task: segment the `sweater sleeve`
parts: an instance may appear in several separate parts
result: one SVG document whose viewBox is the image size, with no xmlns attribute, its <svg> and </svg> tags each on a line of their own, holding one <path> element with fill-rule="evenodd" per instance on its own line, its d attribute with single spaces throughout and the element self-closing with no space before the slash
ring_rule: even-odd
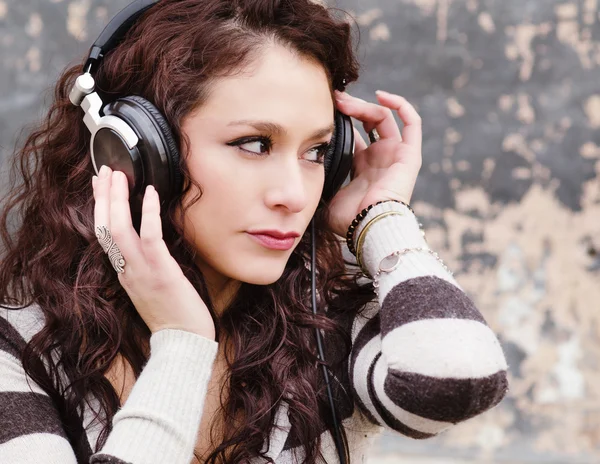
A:
<svg viewBox="0 0 600 464">
<path fill-rule="evenodd" d="M 113 428 L 102 450 L 91 458 L 90 464 L 151 464 L 158 463 L 188 464 L 192 459 L 208 385 L 217 351 L 218 343 L 194 333 L 173 329 L 165 329 L 155 333 L 150 337 L 151 354 L 148 361 L 125 403 L 113 418 Z"/>
<path fill-rule="evenodd" d="M 383 272 L 378 278 L 378 301 L 353 323 L 353 346 L 349 364 L 349 373 L 354 395 L 361 410 L 371 422 L 413 438 L 429 438 L 458 423 L 481 413 L 497 404 L 507 392 L 506 361 L 498 340 L 472 302 L 436 256 L 425 251 L 411 251 L 401 255 L 399 264 L 392 272 Z M 371 276 L 375 275 L 383 258 L 395 251 L 428 247 L 414 214 L 403 205 L 391 201 L 372 207 L 355 232 L 356 238 L 368 222 L 383 212 L 393 211 L 400 214 L 389 214 L 375 222 L 365 231 L 361 260 Z"/>
<path fill-rule="evenodd" d="M 113 417 L 113 428 L 103 448 L 89 459 L 90 464 L 152 464 L 157 463 L 189 464 L 192 458 L 207 389 L 218 344 L 213 340 L 183 330 L 167 329 L 154 333 L 150 339 L 151 355 L 132 389 L 126 402 Z M 56 407 L 46 393 L 27 376 L 20 361 L 20 351 L 26 343 L 4 317 L 0 317 L 0 461 L 16 464 L 75 464 L 81 461 L 69 443 Z"/>
</svg>

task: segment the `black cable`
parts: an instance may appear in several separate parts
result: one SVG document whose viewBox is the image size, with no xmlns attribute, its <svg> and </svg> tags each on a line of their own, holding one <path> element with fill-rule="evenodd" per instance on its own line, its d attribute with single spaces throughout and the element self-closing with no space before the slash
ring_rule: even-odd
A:
<svg viewBox="0 0 600 464">
<path fill-rule="evenodd" d="M 346 459 L 342 441 L 341 434 L 337 418 L 332 391 L 329 379 L 329 374 L 326 366 L 320 329 L 316 328 L 316 334 L 319 358 L 322 363 L 324 377 L 327 388 L 332 417 L 334 425 L 334 438 L 340 461 L 340 464 L 346 464 Z M 311 240 L 312 244 L 311 257 L 311 278 L 312 302 L 313 314 L 317 315 L 316 290 L 316 248 L 315 231 L 314 218 L 311 222 Z"/>
</svg>

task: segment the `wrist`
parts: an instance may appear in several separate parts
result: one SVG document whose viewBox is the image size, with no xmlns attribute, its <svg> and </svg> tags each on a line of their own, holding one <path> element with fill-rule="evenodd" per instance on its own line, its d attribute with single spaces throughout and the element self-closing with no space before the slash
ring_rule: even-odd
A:
<svg viewBox="0 0 600 464">
<path fill-rule="evenodd" d="M 357 262 L 365 275 L 372 276 L 379 269 L 379 265 L 382 259 L 395 251 L 407 248 L 428 248 L 424 233 L 418 220 L 411 209 L 406 205 L 395 202 L 387 202 L 376 206 L 371 209 L 357 227 L 354 234 L 354 243 L 357 254 Z"/>
<path fill-rule="evenodd" d="M 194 334 L 199 335 L 212 341 L 216 341 L 216 336 L 214 328 L 212 329 L 208 329 L 205 327 L 196 327 L 189 325 L 182 326 L 174 324 L 175 325 L 164 325 L 157 327 L 153 328 L 151 331 L 152 334 L 165 330 L 176 330 Z"/>
<path fill-rule="evenodd" d="M 360 211 L 348 227 L 346 234 L 346 241 L 349 251 L 357 257 L 356 243 L 358 239 L 357 229 L 358 229 L 369 212 L 374 208 L 380 205 L 389 203 L 393 204 L 396 203 L 402 205 L 410 210 L 414 216 L 414 212 L 408 203 L 398 200 L 383 200 L 370 204 L 360 210 Z"/>
<path fill-rule="evenodd" d="M 410 204 L 410 198 L 398 197 L 393 198 L 389 198 L 379 197 L 379 199 L 373 199 L 373 195 L 369 195 L 370 198 L 366 198 L 359 206 L 359 211 L 371 205 L 377 205 L 387 203 L 389 202 L 402 204 L 411 210 L 414 215 L 414 211 Z"/>
</svg>

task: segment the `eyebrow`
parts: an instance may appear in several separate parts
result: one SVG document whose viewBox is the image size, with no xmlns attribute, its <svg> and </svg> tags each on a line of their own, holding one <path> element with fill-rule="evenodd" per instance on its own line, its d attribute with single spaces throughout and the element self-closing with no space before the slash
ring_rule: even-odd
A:
<svg viewBox="0 0 600 464">
<path fill-rule="evenodd" d="M 285 136 L 288 132 L 279 124 L 267 121 L 249 120 L 239 120 L 230 122 L 227 126 L 234 126 L 243 125 L 252 127 L 259 131 L 270 133 L 279 136 Z M 335 128 L 334 122 L 330 126 L 316 131 L 308 138 L 311 140 L 323 137 L 333 132 Z"/>
</svg>

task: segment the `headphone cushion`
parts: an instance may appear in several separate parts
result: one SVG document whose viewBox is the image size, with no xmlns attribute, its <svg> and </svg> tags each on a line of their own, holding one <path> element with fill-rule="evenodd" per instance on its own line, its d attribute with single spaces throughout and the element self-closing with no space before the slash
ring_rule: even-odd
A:
<svg viewBox="0 0 600 464">
<path fill-rule="evenodd" d="M 324 159 L 324 164 L 326 183 L 327 185 L 327 181 L 331 176 L 332 164 L 336 164 L 336 156 L 337 132 L 342 128 L 338 125 L 336 117 L 334 131 L 331 139 L 329 148 Z"/>
<path fill-rule="evenodd" d="M 181 173 L 179 169 L 180 156 L 178 147 L 169 125 L 165 118 L 162 114 L 151 102 L 140 96 L 132 95 L 118 99 L 121 101 L 128 101 L 136 104 L 142 107 L 148 114 L 160 131 L 163 137 L 167 150 L 167 155 L 173 168 L 175 181 L 175 188 L 177 192 L 181 187 Z"/>
<path fill-rule="evenodd" d="M 325 202 L 329 201 L 337 192 L 350 172 L 352 165 L 354 142 L 354 136 L 352 123 L 350 117 L 336 110 L 335 115 L 335 129 L 330 144 L 330 148 L 324 160 L 325 174 L 325 180 L 322 198 Z"/>
</svg>

